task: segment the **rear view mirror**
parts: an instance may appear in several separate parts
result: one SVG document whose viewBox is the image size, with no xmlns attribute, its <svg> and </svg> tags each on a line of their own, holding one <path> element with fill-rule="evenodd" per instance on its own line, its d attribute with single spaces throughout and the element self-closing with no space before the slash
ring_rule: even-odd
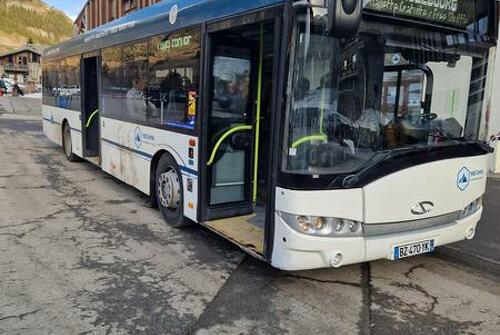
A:
<svg viewBox="0 0 500 335">
<path fill-rule="evenodd" d="M 328 30 L 330 35 L 336 37 L 352 37 L 357 31 L 361 22 L 361 12 L 363 0 L 328 0 Z"/>
</svg>

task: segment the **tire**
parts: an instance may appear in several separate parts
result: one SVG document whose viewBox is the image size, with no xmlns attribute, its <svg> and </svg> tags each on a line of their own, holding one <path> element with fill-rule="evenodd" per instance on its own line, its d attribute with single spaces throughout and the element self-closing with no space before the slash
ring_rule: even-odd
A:
<svg viewBox="0 0 500 335">
<path fill-rule="evenodd" d="M 68 123 L 66 122 L 63 127 L 62 145 L 63 151 L 66 157 L 70 162 L 74 162 L 78 161 L 78 157 L 73 153 L 72 148 L 71 130 Z"/>
<path fill-rule="evenodd" d="M 184 203 L 183 199 L 184 193 L 181 173 L 178 165 L 171 155 L 167 154 L 163 154 L 159 161 L 156 171 L 155 182 L 155 189 L 158 207 L 165 222 L 175 228 L 183 228 L 191 225 L 190 221 L 184 217 Z"/>
</svg>

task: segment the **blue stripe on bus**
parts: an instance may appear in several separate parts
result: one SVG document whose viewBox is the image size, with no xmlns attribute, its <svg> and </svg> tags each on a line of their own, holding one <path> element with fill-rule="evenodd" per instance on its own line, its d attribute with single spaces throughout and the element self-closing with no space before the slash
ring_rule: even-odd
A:
<svg viewBox="0 0 500 335">
<path fill-rule="evenodd" d="M 43 118 L 43 121 L 45 121 L 51 124 L 60 124 L 60 123 L 55 121 L 51 119 L 45 118 Z M 79 133 L 81 133 L 83 132 L 79 129 L 70 127 L 70 129 Z"/>
<path fill-rule="evenodd" d="M 182 166 L 179 167 L 181 171 L 186 172 L 193 175 L 198 176 L 198 172 L 192 169 Z"/>
<path fill-rule="evenodd" d="M 151 160 L 153 156 L 145 152 L 139 150 L 133 149 L 115 142 L 104 138 L 101 138 L 102 141 L 107 143 L 113 146 L 129 151 L 146 158 L 150 160 Z M 184 166 L 179 166 L 180 170 L 184 172 L 188 173 L 192 175 L 198 176 L 198 172 L 194 170 Z"/>
<path fill-rule="evenodd" d="M 127 147 L 120 144 L 104 138 L 101 138 L 102 141 L 107 143 L 113 146 L 120 148 L 124 150 L 130 151 L 134 153 L 150 160 L 151 160 L 153 156 L 145 152 Z"/>
</svg>

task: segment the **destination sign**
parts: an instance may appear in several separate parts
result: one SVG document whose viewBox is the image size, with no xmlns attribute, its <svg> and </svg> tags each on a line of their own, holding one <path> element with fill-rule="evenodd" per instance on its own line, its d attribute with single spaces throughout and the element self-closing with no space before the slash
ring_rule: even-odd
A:
<svg viewBox="0 0 500 335">
<path fill-rule="evenodd" d="M 448 26 L 458 27 L 464 29 L 469 25 L 476 20 L 482 9 L 487 9 L 487 1 L 467 0 L 365 0 L 364 8 L 370 10 L 390 14 L 394 16 L 409 17 L 416 18 Z"/>
</svg>

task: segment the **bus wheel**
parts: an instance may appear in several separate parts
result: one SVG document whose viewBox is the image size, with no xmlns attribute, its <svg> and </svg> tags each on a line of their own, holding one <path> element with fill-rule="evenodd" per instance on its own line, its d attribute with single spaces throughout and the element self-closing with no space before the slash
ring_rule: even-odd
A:
<svg viewBox="0 0 500 335">
<path fill-rule="evenodd" d="M 169 154 L 165 154 L 160 158 L 156 172 L 156 195 L 159 209 L 165 221 L 170 225 L 176 228 L 182 228 L 190 225 L 190 221 L 184 217 L 183 190 L 182 175 L 176 162 Z"/>
<path fill-rule="evenodd" d="M 62 143 L 64 153 L 67 159 L 72 162 L 76 162 L 78 160 L 77 156 L 73 154 L 72 147 L 71 130 L 69 125 L 67 122 L 64 124 L 63 131 L 63 139 Z"/>
</svg>

